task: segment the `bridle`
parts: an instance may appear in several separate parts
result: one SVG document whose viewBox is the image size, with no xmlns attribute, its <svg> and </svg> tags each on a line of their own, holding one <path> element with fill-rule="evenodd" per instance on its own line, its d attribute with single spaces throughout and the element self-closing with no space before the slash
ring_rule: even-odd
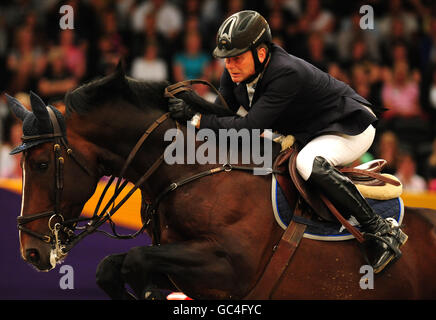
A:
<svg viewBox="0 0 436 320">
<path fill-rule="evenodd" d="M 109 187 L 115 179 L 114 175 L 110 178 L 100 198 L 94 214 L 91 218 L 77 218 L 66 220 L 61 211 L 61 205 L 64 182 L 64 165 L 65 159 L 62 153 L 62 146 L 66 151 L 66 155 L 72 158 L 89 176 L 94 177 L 93 173 L 86 165 L 82 159 L 78 157 L 68 145 L 65 137 L 60 128 L 58 120 L 54 112 L 50 107 L 46 107 L 48 111 L 53 128 L 53 134 L 47 134 L 21 137 L 24 142 L 46 139 L 54 139 L 53 146 L 55 169 L 55 189 L 54 194 L 55 204 L 53 210 L 18 217 L 17 222 L 19 230 L 53 246 L 57 257 L 62 257 L 79 241 L 87 235 L 99 230 L 97 229 L 112 216 L 127 200 L 154 172 L 162 162 L 164 158 L 164 153 L 159 157 L 139 180 L 125 198 L 115 207 L 108 212 L 108 208 L 115 200 L 127 184 L 127 179 L 121 184 L 121 177 L 123 177 L 128 167 L 144 142 L 154 130 L 169 118 L 169 113 L 164 114 L 151 125 L 139 140 L 129 155 L 123 167 L 119 176 L 114 195 L 100 214 L 98 212 L 101 203 Z M 24 226 L 29 223 L 44 218 L 49 218 L 48 225 L 51 235 L 36 232 Z M 75 231 L 77 223 L 82 221 L 90 221 L 87 226 L 83 227 L 84 230 L 76 236 Z M 67 236 L 63 244 L 59 235 L 61 231 Z M 124 236 L 117 235 L 117 239 Z M 143 226 L 141 233 L 145 228 Z"/>
<path fill-rule="evenodd" d="M 122 180 L 128 168 L 150 134 L 170 118 L 170 112 L 165 113 L 152 123 L 138 141 L 128 156 L 117 178 L 114 194 L 99 213 L 102 202 L 110 186 L 117 177 L 113 176 L 108 180 L 95 208 L 93 216 L 89 218 L 77 218 L 65 220 L 61 211 L 61 203 L 64 179 L 64 158 L 61 151 L 62 146 L 66 151 L 66 155 L 71 157 L 89 176 L 95 176 L 78 156 L 69 147 L 65 137 L 60 128 L 58 120 L 53 110 L 47 107 L 54 130 L 53 134 L 48 134 L 32 136 L 24 136 L 23 141 L 51 138 L 54 139 L 53 147 L 55 163 L 55 203 L 54 210 L 30 215 L 17 217 L 19 230 L 52 245 L 55 251 L 55 256 L 61 258 L 86 236 L 95 232 L 100 232 L 113 238 L 122 239 L 132 239 L 140 234 L 152 223 L 152 236 L 154 245 L 160 245 L 160 218 L 157 210 L 160 202 L 165 196 L 179 187 L 203 177 L 221 172 L 229 172 L 233 170 L 248 171 L 254 172 L 257 167 L 237 166 L 226 164 L 212 169 L 206 170 L 172 183 L 156 196 L 153 201 L 146 202 L 146 209 L 141 214 L 143 226 L 133 234 L 121 235 L 116 232 L 115 225 L 111 218 L 117 211 L 134 193 L 160 166 L 164 159 L 164 152 L 137 181 L 125 196 L 115 205 L 116 200 L 128 183 L 127 179 Z M 165 97 L 173 96 L 178 92 L 192 90 L 185 85 L 191 85 L 195 83 L 207 84 L 218 93 L 219 97 L 226 103 L 217 90 L 208 82 L 201 80 L 190 80 L 168 86 L 165 91 Z M 24 226 L 32 221 L 49 217 L 48 225 L 51 235 L 39 233 Z M 111 224 L 113 235 L 98 228 L 108 220 Z M 59 238 L 60 231 L 66 235 L 64 243 Z M 83 227 L 78 227 L 77 224 L 83 221 L 90 221 Z M 269 168 L 268 173 L 282 173 Z M 179 133 L 180 125 L 174 121 Z M 84 230 L 75 235 L 76 229 Z M 176 134 L 171 143 L 178 139 Z"/>
<path fill-rule="evenodd" d="M 82 159 L 75 155 L 69 146 L 61 129 L 57 118 L 54 112 L 50 107 L 46 107 L 53 127 L 53 133 L 39 135 L 27 136 L 22 137 L 23 142 L 35 141 L 45 139 L 54 139 L 53 146 L 55 169 L 55 189 L 54 194 L 55 204 L 53 210 L 24 216 L 19 216 L 17 219 L 18 229 L 23 232 L 28 234 L 48 244 L 52 244 L 57 252 L 61 253 L 62 247 L 59 235 L 61 231 L 71 238 L 74 234 L 74 230 L 69 226 L 73 224 L 73 228 L 80 219 L 70 220 L 66 221 L 61 210 L 61 203 L 64 184 L 64 163 L 65 159 L 62 153 L 62 146 L 66 151 L 66 156 L 71 157 L 88 175 L 93 176 L 92 172 L 87 166 Z M 48 227 L 51 233 L 50 235 L 39 233 L 28 228 L 24 225 L 43 218 L 49 218 L 48 223 Z"/>
</svg>

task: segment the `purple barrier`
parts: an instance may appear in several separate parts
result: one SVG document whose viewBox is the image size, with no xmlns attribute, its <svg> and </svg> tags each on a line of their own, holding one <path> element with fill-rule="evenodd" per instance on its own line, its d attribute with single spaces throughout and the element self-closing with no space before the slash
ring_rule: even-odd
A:
<svg viewBox="0 0 436 320">
<path fill-rule="evenodd" d="M 61 264 L 48 273 L 38 271 L 23 261 L 20 255 L 16 217 L 20 214 L 21 196 L 0 188 L 1 226 L 0 239 L 0 299 L 61 299 L 66 300 L 107 299 L 106 295 L 98 288 L 95 282 L 95 272 L 98 264 L 106 255 L 125 252 L 131 247 L 150 244 L 150 238 L 144 234 L 133 240 L 121 240 L 111 239 L 101 234 L 94 234 L 86 238 L 73 249 L 62 265 L 70 265 L 74 273 L 74 289 L 62 289 L 60 283 L 62 278 L 65 274 L 60 273 Z M 130 233 L 133 231 L 123 228 L 118 228 L 120 233 Z"/>
</svg>

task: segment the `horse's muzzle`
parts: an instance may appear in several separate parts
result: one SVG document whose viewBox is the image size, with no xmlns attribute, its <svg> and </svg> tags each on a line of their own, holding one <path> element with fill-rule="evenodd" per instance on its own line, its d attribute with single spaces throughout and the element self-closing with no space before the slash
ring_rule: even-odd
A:
<svg viewBox="0 0 436 320">
<path fill-rule="evenodd" d="M 52 264 L 51 261 L 51 255 L 50 251 L 45 253 L 46 252 L 42 248 L 38 248 L 34 246 L 31 247 L 26 249 L 25 249 L 23 253 L 23 259 L 28 263 L 33 266 L 36 270 L 40 271 L 44 271 L 46 272 L 52 270 L 56 265 L 56 263 Z"/>
<path fill-rule="evenodd" d="M 36 249 L 27 249 L 26 252 L 25 257 L 26 261 L 27 261 L 35 265 L 36 264 L 38 264 L 40 260 L 40 255 L 38 250 Z"/>
</svg>

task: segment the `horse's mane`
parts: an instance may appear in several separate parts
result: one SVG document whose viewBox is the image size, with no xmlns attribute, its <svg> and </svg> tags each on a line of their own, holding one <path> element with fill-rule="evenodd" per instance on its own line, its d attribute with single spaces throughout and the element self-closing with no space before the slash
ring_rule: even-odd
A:
<svg viewBox="0 0 436 320">
<path fill-rule="evenodd" d="M 167 101 L 163 94 L 165 88 L 170 83 L 166 81 L 139 81 L 125 76 L 123 71 L 117 70 L 116 72 L 107 76 L 90 81 L 73 90 L 68 92 L 65 96 L 65 102 L 67 115 L 74 113 L 85 114 L 108 102 L 114 101 L 119 98 L 129 101 L 133 105 L 141 109 L 152 108 L 160 108 L 167 109 Z"/>
<path fill-rule="evenodd" d="M 67 115 L 74 113 L 85 114 L 108 102 L 112 102 L 120 98 L 126 100 L 135 106 L 144 110 L 149 110 L 150 108 L 159 109 L 167 113 L 168 109 L 168 100 L 164 96 L 164 90 L 170 83 L 167 81 L 141 81 L 125 76 L 123 69 L 119 66 L 115 72 L 107 76 L 93 80 L 67 93 L 65 97 L 65 102 Z M 178 97 L 183 99 L 198 111 L 204 114 L 216 114 L 222 116 L 234 115 L 233 111 L 209 102 L 202 98 L 193 91 L 178 94 Z"/>
</svg>

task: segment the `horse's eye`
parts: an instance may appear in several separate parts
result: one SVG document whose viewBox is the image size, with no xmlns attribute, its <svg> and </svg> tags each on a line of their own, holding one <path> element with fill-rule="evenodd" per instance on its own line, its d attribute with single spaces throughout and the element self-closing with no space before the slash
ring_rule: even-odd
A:
<svg viewBox="0 0 436 320">
<path fill-rule="evenodd" d="M 42 171 L 46 170 L 48 167 L 48 163 L 44 162 L 38 164 L 38 169 Z"/>
</svg>

